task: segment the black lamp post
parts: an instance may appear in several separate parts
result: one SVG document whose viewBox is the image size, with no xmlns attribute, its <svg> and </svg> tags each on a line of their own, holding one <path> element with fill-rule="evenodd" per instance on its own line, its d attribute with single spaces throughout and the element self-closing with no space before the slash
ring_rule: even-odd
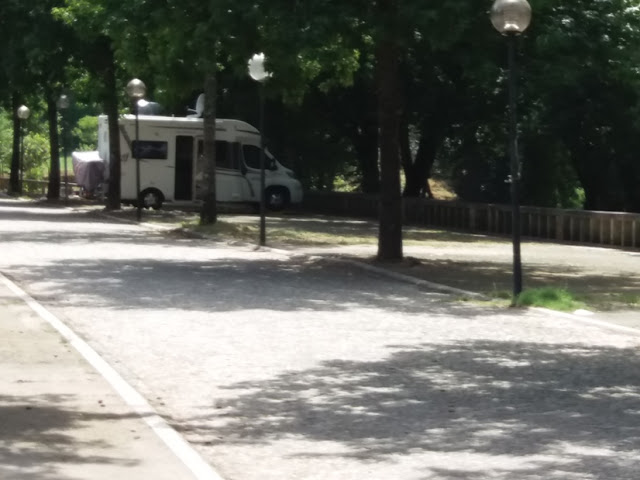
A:
<svg viewBox="0 0 640 480">
<path fill-rule="evenodd" d="M 24 166 L 24 143 L 25 129 L 24 125 L 25 121 L 29 118 L 30 114 L 29 108 L 22 104 L 17 111 L 17 115 L 20 121 L 20 180 L 19 193 L 23 195 L 23 188 Z"/>
<path fill-rule="evenodd" d="M 516 37 L 526 30 L 531 20 L 531 8 L 527 0 L 495 0 L 490 12 L 491 22 L 496 30 L 507 37 L 508 45 L 509 124 L 509 150 L 511 177 L 512 225 L 513 260 L 513 300 L 514 304 L 522 290 L 522 274 L 520 244 L 520 217 L 519 194 L 520 168 L 518 156 L 517 137 L 517 125 L 516 104 L 517 100 L 516 81 L 516 62 L 515 57 Z"/>
<path fill-rule="evenodd" d="M 259 246 L 266 246 L 266 220 L 265 187 L 265 155 L 264 151 L 265 147 L 264 142 L 264 83 L 270 75 L 264 68 L 265 55 L 261 53 L 259 54 L 254 54 L 248 63 L 249 76 L 260 84 L 259 117 L 260 145 L 260 233 Z"/>
<path fill-rule="evenodd" d="M 69 194 L 68 189 L 68 176 L 67 157 L 66 138 L 65 117 L 64 113 L 70 105 L 70 101 L 68 95 L 63 94 L 58 97 L 57 106 L 60 111 L 61 115 L 62 144 L 64 167 L 64 193 L 65 203 L 68 203 L 68 198 Z"/>
<path fill-rule="evenodd" d="M 132 146 L 132 154 L 135 159 L 136 165 L 136 205 L 137 209 L 136 216 L 137 220 L 141 222 L 142 214 L 142 199 L 140 195 L 140 170 L 139 145 L 139 135 L 138 102 L 145 97 L 146 90 L 146 86 L 141 80 L 134 78 L 128 83 L 126 88 L 127 94 L 132 102 L 135 116 L 135 142 Z"/>
</svg>

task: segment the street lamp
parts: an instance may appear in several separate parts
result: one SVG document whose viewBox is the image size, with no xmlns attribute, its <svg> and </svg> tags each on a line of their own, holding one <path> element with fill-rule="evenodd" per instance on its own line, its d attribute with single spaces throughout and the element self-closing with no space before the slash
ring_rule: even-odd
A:
<svg viewBox="0 0 640 480">
<path fill-rule="evenodd" d="M 68 96 L 64 94 L 59 96 L 57 103 L 57 107 L 60 111 L 61 115 L 62 145 L 63 154 L 64 162 L 64 191 L 65 203 L 68 203 L 68 174 L 67 159 L 66 138 L 65 117 L 64 113 L 66 109 L 70 106 L 70 100 Z"/>
<path fill-rule="evenodd" d="M 146 85 L 140 80 L 135 78 L 128 82 L 126 89 L 127 94 L 132 102 L 135 116 L 135 141 L 132 147 L 132 155 L 134 156 L 136 164 L 136 205 L 137 209 L 136 216 L 137 220 L 141 222 L 142 214 L 142 200 L 140 197 L 140 174 L 139 141 L 139 130 L 138 111 L 139 107 L 138 102 L 145 97 L 146 89 Z"/>
<path fill-rule="evenodd" d="M 514 304 L 522 290 L 522 272 L 520 250 L 520 218 L 519 195 L 520 168 L 518 157 L 517 142 L 516 89 L 516 64 L 515 57 L 516 37 L 526 30 L 531 20 L 531 8 L 527 0 L 495 0 L 490 12 L 490 18 L 493 25 L 496 30 L 507 37 L 508 45 L 508 79 L 509 101 L 509 150 L 511 177 L 512 225 L 513 260 L 513 300 Z"/>
<path fill-rule="evenodd" d="M 17 116 L 20 121 L 20 180 L 19 193 L 22 194 L 23 192 L 24 162 L 24 138 L 25 134 L 24 130 L 24 122 L 29 118 L 30 114 L 29 108 L 22 104 L 17 111 Z"/>
<path fill-rule="evenodd" d="M 264 151 L 265 147 L 264 136 L 264 84 L 270 73 L 266 72 L 264 67 L 265 57 L 264 53 L 254 54 L 252 58 L 248 61 L 248 69 L 250 77 L 260 84 L 259 93 L 260 98 L 259 103 L 259 120 L 260 142 L 260 157 L 259 161 L 260 169 L 260 236 L 259 242 L 260 246 L 266 246 L 266 219 L 265 190 L 265 155 Z"/>
</svg>

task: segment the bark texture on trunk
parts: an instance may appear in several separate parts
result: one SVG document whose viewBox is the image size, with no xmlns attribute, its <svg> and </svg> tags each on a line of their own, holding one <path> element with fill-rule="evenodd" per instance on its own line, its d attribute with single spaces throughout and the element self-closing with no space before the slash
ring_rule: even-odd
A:
<svg viewBox="0 0 640 480">
<path fill-rule="evenodd" d="M 121 167 L 120 134 L 118 124 L 118 96 L 116 92 L 117 87 L 115 70 L 116 68 L 112 49 L 108 47 L 107 55 L 109 56 L 104 72 L 104 80 L 105 90 L 104 107 L 108 117 L 109 143 L 109 176 L 106 208 L 112 210 L 119 210 L 121 207 Z"/>
<path fill-rule="evenodd" d="M 399 261 L 403 257 L 402 234 L 402 202 L 400 182 L 400 148 L 399 141 L 401 110 L 399 91 L 399 46 L 397 42 L 397 27 L 398 7 L 397 0 L 378 0 L 378 11 L 382 25 L 376 51 L 376 71 L 378 88 L 380 131 L 381 183 L 379 225 L 378 259 L 386 261 Z"/>
<path fill-rule="evenodd" d="M 20 147 L 21 125 L 16 113 L 20 105 L 20 99 L 17 93 L 14 92 L 12 96 L 13 128 L 13 144 L 11 162 L 9 188 L 9 193 L 13 195 L 21 194 L 20 175 Z"/>
<path fill-rule="evenodd" d="M 49 128 L 49 135 L 50 153 L 51 157 L 47 195 L 48 200 L 55 200 L 60 198 L 60 162 L 59 145 L 57 109 L 56 101 L 52 96 L 52 92 L 48 92 L 47 99 L 47 108 Z"/>
<path fill-rule="evenodd" d="M 403 168 L 405 172 L 405 185 L 403 196 L 408 197 L 420 197 L 433 198 L 428 181 L 431 175 L 432 168 L 438 148 L 442 140 L 442 136 L 438 132 L 432 131 L 427 131 L 427 127 L 423 127 L 420 133 L 420 137 L 418 149 L 414 159 L 412 157 L 409 146 L 408 130 L 403 129 L 401 138 L 403 143 L 402 150 L 402 158 Z"/>
<path fill-rule="evenodd" d="M 215 146 L 216 138 L 216 111 L 217 81 L 215 71 L 206 76 L 204 86 L 205 103 L 204 114 L 204 139 L 203 152 L 206 166 L 205 175 L 205 182 L 207 187 L 200 215 L 200 224 L 213 224 L 217 222 L 216 183 L 216 150 Z"/>
</svg>

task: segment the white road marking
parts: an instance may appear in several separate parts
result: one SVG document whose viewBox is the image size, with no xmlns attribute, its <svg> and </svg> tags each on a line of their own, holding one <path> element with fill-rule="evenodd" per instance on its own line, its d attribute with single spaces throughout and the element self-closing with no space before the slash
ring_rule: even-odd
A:
<svg viewBox="0 0 640 480">
<path fill-rule="evenodd" d="M 631 334 L 640 335 L 640 329 L 616 324 L 608 321 L 591 318 L 587 316 L 577 315 L 573 313 L 567 313 L 540 307 L 531 307 L 532 309 L 549 314 L 551 314 L 575 321 L 587 324 L 599 326 L 608 329 Z"/>
<path fill-rule="evenodd" d="M 196 480 L 224 480 L 177 431 L 166 422 L 144 398 L 127 382 L 91 347 L 63 322 L 45 308 L 13 282 L 0 273 L 0 280 L 18 297 L 43 319 L 59 332 L 80 354 L 91 365 L 100 373 L 121 397 L 142 419 L 166 445 L 185 465 L 195 476 Z"/>
</svg>

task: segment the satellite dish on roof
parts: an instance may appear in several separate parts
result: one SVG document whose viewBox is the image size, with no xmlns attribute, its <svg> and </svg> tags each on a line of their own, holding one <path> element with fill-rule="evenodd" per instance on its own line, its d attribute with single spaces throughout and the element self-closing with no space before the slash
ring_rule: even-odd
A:
<svg viewBox="0 0 640 480">
<path fill-rule="evenodd" d="M 200 94 L 197 99 L 196 103 L 195 110 L 189 108 L 187 112 L 193 112 L 193 114 L 189 115 L 187 115 L 187 118 L 199 118 L 203 117 L 204 110 L 205 104 L 205 96 L 204 94 Z"/>
<path fill-rule="evenodd" d="M 198 117 L 202 117 L 204 112 L 205 104 L 205 97 L 204 93 L 198 96 L 196 103 L 196 113 Z"/>
</svg>

